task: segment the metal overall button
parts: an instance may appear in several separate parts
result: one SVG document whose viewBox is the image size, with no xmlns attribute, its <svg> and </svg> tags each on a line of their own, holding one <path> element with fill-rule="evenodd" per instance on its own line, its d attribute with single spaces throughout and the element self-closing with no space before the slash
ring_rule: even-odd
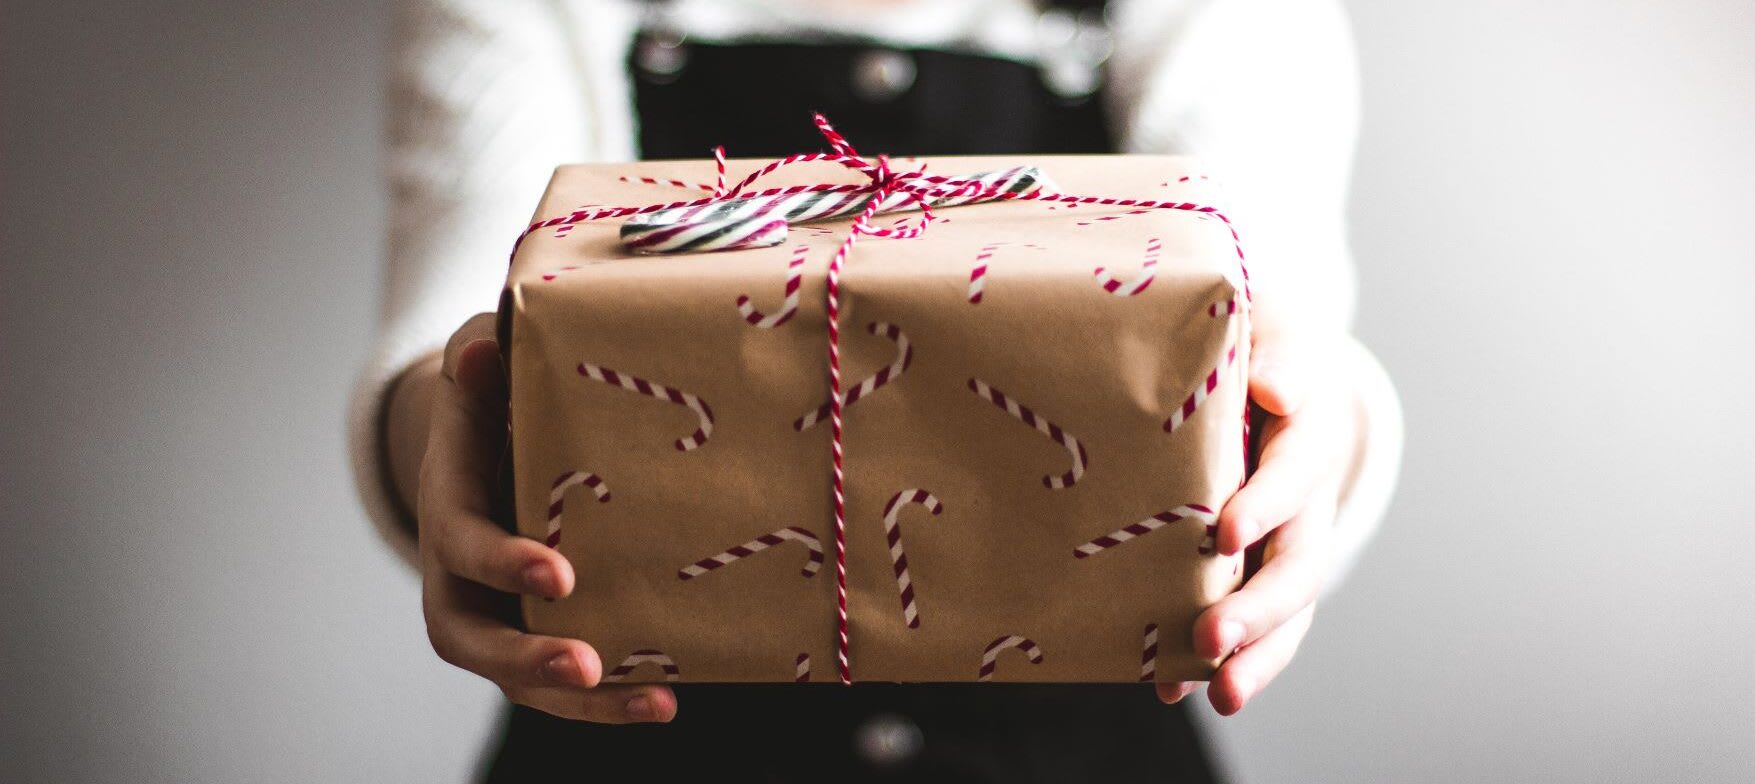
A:
<svg viewBox="0 0 1755 784">
<path fill-rule="evenodd" d="M 854 730 L 853 740 L 856 752 L 866 762 L 875 767 L 893 767 L 907 763 L 919 754 L 924 745 L 924 736 L 919 726 L 907 718 L 893 714 L 879 714 L 868 719 Z"/>
<path fill-rule="evenodd" d="M 851 78 L 854 91 L 860 98 L 871 103 L 883 103 L 899 97 L 913 85 L 917 71 L 912 58 L 906 53 L 882 49 L 874 49 L 859 54 L 853 62 Z"/>
</svg>

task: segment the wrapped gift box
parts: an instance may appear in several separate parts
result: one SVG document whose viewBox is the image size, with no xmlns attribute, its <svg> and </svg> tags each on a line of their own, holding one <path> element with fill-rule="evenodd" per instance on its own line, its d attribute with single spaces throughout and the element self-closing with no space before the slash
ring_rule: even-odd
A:
<svg viewBox="0 0 1755 784">
<path fill-rule="evenodd" d="M 860 681 L 1104 682 L 1206 678 L 1216 663 L 1193 653 L 1189 631 L 1198 613 L 1240 584 L 1241 560 L 1212 552 L 1212 515 L 1244 479 L 1248 311 L 1234 238 L 1224 222 L 1201 213 L 1018 200 L 942 208 L 919 239 L 860 238 L 845 266 L 841 319 L 845 387 L 846 565 L 851 678 Z M 508 361 L 517 531 L 553 544 L 577 570 L 576 590 L 557 602 L 525 598 L 525 623 L 534 632 L 585 639 L 599 650 L 611 680 L 710 682 L 836 681 L 837 626 L 824 271 L 850 220 L 792 226 L 784 243 L 770 248 L 657 256 L 631 253 L 618 239 L 619 220 L 586 221 L 530 233 L 512 261 L 500 319 Z M 954 175 L 1036 165 L 1065 193 L 1200 202 L 1204 183 L 1188 160 L 1169 157 L 932 158 L 929 171 Z M 587 205 L 644 205 L 700 196 L 641 179 L 713 182 L 712 161 L 561 166 L 536 215 L 561 216 Z M 760 184 L 862 183 L 862 174 L 831 165 L 790 166 Z M 763 162 L 731 161 L 734 179 Z"/>
</svg>

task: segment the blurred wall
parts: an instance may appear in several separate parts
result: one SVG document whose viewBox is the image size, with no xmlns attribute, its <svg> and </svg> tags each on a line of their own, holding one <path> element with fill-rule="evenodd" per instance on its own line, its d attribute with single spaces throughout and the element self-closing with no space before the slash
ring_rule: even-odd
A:
<svg viewBox="0 0 1755 784">
<path fill-rule="evenodd" d="M 1745 0 L 1420 3 L 1352 0 L 1366 78 L 1366 130 L 1356 185 L 1355 236 L 1362 269 L 1361 332 L 1398 378 L 1408 413 L 1409 445 L 1402 487 L 1382 536 L 1319 620 L 1295 666 L 1239 718 L 1207 722 L 1243 782 L 1755 781 L 1752 588 L 1755 348 L 1755 144 L 1755 8 Z M 459 781 L 467 778 L 493 722 L 494 688 L 438 662 L 425 644 L 414 579 L 377 544 L 355 505 L 344 465 L 341 420 L 346 390 L 370 340 L 385 201 L 375 177 L 386 12 L 374 3 L 168 1 L 160 4 L 9 2 L 0 25 L 0 361 L 0 781 Z"/>
</svg>

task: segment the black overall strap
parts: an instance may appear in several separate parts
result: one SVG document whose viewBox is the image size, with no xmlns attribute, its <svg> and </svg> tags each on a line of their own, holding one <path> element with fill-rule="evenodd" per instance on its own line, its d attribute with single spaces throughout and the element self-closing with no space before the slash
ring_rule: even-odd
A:
<svg viewBox="0 0 1755 784">
<path fill-rule="evenodd" d="M 896 49 L 868 42 L 709 44 L 654 32 L 642 33 L 629 58 L 643 158 L 701 158 L 718 143 L 736 157 L 773 157 L 820 148 L 823 143 L 807 121 L 811 111 L 822 111 L 864 152 L 902 155 L 1099 153 L 1112 151 L 1113 144 L 1099 91 L 1068 97 L 1051 88 L 1037 65 L 975 54 L 937 49 Z M 1070 12 L 1101 13 L 1101 0 L 1059 0 L 1051 5 Z"/>
</svg>

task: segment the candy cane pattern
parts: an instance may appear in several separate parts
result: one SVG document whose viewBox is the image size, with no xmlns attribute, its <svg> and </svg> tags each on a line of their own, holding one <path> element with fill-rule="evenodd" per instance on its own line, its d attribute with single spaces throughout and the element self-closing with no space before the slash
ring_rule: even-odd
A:
<svg viewBox="0 0 1755 784">
<path fill-rule="evenodd" d="M 1232 298 L 1220 303 L 1209 304 L 1208 311 L 1209 316 L 1216 318 L 1221 317 L 1227 317 L 1236 313 L 1238 308 L 1238 303 L 1236 299 Z"/>
<path fill-rule="evenodd" d="M 602 682 L 615 683 L 620 682 L 642 664 L 656 664 L 661 668 L 666 682 L 677 682 L 680 677 L 680 670 L 672 659 L 660 651 L 652 649 L 644 649 L 636 651 L 625 659 L 602 678 Z"/>
<path fill-rule="evenodd" d="M 991 642 L 985 649 L 979 671 L 978 682 L 990 682 L 994 673 L 997 654 L 1009 648 L 1016 648 L 1025 653 L 1032 664 L 1040 664 L 1043 660 L 1042 651 L 1034 641 L 1017 635 L 1010 635 L 1000 637 Z"/>
<path fill-rule="evenodd" d="M 1227 346 L 1224 364 L 1215 366 L 1182 403 L 1164 422 L 1162 427 L 1165 432 L 1172 433 L 1197 411 L 1199 407 L 1217 387 L 1221 378 L 1221 372 L 1234 364 L 1236 356 L 1236 345 Z"/>
<path fill-rule="evenodd" d="M 967 297 L 969 304 L 979 304 L 983 297 L 984 282 L 988 267 L 988 261 L 1001 243 L 994 243 L 983 246 L 978 253 L 971 271 Z"/>
<path fill-rule="evenodd" d="M 1136 215 L 1145 214 L 1155 211 L 1151 209 L 1134 209 L 1118 214 L 1097 217 L 1089 221 L 1080 221 L 1076 222 L 1076 226 L 1090 226 L 1097 222 L 1103 222 L 1119 220 L 1126 217 Z"/>
<path fill-rule="evenodd" d="M 899 513 L 902 506 L 909 503 L 922 505 L 933 515 L 939 515 L 944 509 L 939 500 L 928 491 L 917 489 L 908 489 L 895 494 L 886 505 L 884 515 L 885 531 L 902 606 L 903 617 L 908 628 L 918 628 L 920 623 L 915 596 L 908 570 L 908 563 L 901 541 L 901 534 L 898 522 Z"/>
<path fill-rule="evenodd" d="M 647 176 L 619 176 L 618 180 L 629 183 L 637 183 L 653 185 L 660 185 L 685 189 L 694 189 L 708 191 L 712 191 L 714 186 L 696 183 L 690 183 L 674 179 L 662 178 L 655 178 Z"/>
<path fill-rule="evenodd" d="M 565 493 L 573 487 L 583 485 L 591 489 L 600 503 L 607 502 L 611 499 L 610 491 L 601 478 L 591 473 L 576 471 L 567 471 L 559 475 L 552 484 L 548 514 L 548 526 L 544 542 L 551 548 L 557 547 L 561 537 L 561 521 L 563 513 Z"/>
<path fill-rule="evenodd" d="M 1209 539 L 1216 523 L 1216 515 L 1209 507 L 1197 504 L 1187 504 L 1158 514 L 1094 539 L 1075 548 L 1073 553 L 1075 558 L 1083 559 L 1183 519 L 1194 519 L 1205 525 Z M 1208 553 L 1207 544 L 1203 541 L 1201 553 Z"/>
<path fill-rule="evenodd" d="M 1149 682 L 1155 680 L 1155 666 L 1158 653 L 1158 626 L 1154 624 L 1148 624 L 1144 627 L 1141 666 L 1140 682 Z"/>
<path fill-rule="evenodd" d="M 1130 281 L 1124 283 L 1107 272 L 1105 267 L 1099 266 L 1095 268 L 1094 275 L 1100 286 L 1106 291 L 1119 297 L 1133 296 L 1142 292 L 1153 282 L 1161 248 L 1161 242 L 1159 238 L 1154 237 L 1147 240 L 1145 258 L 1138 275 Z"/>
<path fill-rule="evenodd" d="M 687 407 L 697 415 L 699 422 L 698 428 L 692 435 L 675 441 L 675 447 L 680 451 L 691 451 L 703 445 L 711 434 L 714 417 L 708 405 L 697 396 L 593 364 L 581 362 L 577 368 L 579 374 L 591 379 Z"/>
<path fill-rule="evenodd" d="M 989 261 L 997 249 L 1011 244 L 1003 242 L 998 242 L 983 246 L 978 253 L 971 271 L 967 295 L 968 303 L 973 304 L 978 304 L 982 301 L 984 294 L 984 284 L 989 266 Z M 1041 251 L 1043 247 L 1032 244 L 1025 244 L 1020 247 Z"/>
<path fill-rule="evenodd" d="M 810 655 L 807 653 L 801 653 L 796 657 L 795 664 L 795 681 L 800 683 L 809 682 L 810 678 Z"/>
<path fill-rule="evenodd" d="M 1033 427 L 1061 445 L 1067 450 L 1072 460 L 1072 468 L 1067 472 L 1058 476 L 1051 475 L 1043 477 L 1042 482 L 1051 489 L 1061 489 L 1074 485 L 1084 473 L 1088 463 L 1088 455 L 1083 445 L 1074 437 L 1049 420 L 1038 416 L 1030 409 L 979 379 L 970 378 L 967 385 L 974 393 L 1028 425 Z"/>
<path fill-rule="evenodd" d="M 760 328 L 773 328 L 784 324 L 796 314 L 799 302 L 799 293 L 802 277 L 802 267 L 809 250 L 808 245 L 795 247 L 793 255 L 788 265 L 788 272 L 784 287 L 784 299 L 781 309 L 773 314 L 767 316 L 755 309 L 748 294 L 740 295 L 737 299 L 737 306 L 740 313 L 750 325 Z"/>
<path fill-rule="evenodd" d="M 913 352 L 907 336 L 896 326 L 883 322 L 874 322 L 868 325 L 867 331 L 874 335 L 879 335 L 895 342 L 897 347 L 897 358 L 895 362 L 883 368 L 846 393 L 843 409 L 870 395 L 903 373 L 911 364 Z M 795 420 L 793 428 L 800 433 L 830 416 L 831 402 L 825 402 L 816 409 Z"/>
<path fill-rule="evenodd" d="M 813 577 L 820 569 L 824 561 L 823 548 L 817 536 L 808 530 L 800 527 L 787 527 L 757 538 L 686 566 L 679 570 L 677 575 L 679 580 L 688 580 L 789 540 L 802 542 L 809 550 L 808 560 L 800 573 L 806 578 Z"/>
</svg>

